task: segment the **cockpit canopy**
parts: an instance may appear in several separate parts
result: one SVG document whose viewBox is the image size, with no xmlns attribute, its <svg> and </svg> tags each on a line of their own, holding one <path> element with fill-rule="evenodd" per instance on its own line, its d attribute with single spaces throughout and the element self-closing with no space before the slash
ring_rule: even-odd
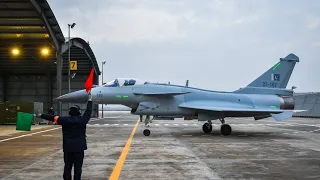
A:
<svg viewBox="0 0 320 180">
<path fill-rule="evenodd" d="M 111 81 L 104 85 L 102 86 L 107 87 L 113 87 L 126 86 L 141 85 L 146 84 L 149 82 L 137 79 L 129 78 L 118 78 L 116 79 Z"/>
</svg>

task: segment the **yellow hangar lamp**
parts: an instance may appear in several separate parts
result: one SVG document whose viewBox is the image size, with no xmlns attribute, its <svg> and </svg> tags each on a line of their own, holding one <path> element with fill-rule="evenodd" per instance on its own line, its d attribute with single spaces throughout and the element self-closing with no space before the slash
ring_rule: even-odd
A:
<svg viewBox="0 0 320 180">
<path fill-rule="evenodd" d="M 11 51 L 12 55 L 16 56 L 20 54 L 20 50 L 17 48 L 13 48 Z"/>
<path fill-rule="evenodd" d="M 42 48 L 41 50 L 41 54 L 44 56 L 48 56 L 49 54 L 50 53 L 48 48 Z"/>
</svg>

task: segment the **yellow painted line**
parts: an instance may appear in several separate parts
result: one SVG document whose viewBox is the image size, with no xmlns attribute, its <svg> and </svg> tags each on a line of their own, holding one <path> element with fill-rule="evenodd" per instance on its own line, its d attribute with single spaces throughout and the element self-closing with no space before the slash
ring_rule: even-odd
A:
<svg viewBox="0 0 320 180">
<path fill-rule="evenodd" d="M 134 135 L 140 121 L 140 117 L 137 121 L 136 125 L 135 125 L 129 138 L 118 160 L 116 165 L 113 170 L 110 177 L 109 176 L 109 180 L 118 180 L 123 166 L 125 160 L 130 148 L 132 141 Z"/>
</svg>

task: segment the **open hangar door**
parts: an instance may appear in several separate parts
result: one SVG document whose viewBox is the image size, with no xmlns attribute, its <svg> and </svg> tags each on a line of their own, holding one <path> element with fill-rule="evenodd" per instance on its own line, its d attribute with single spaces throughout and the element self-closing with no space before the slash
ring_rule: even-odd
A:
<svg viewBox="0 0 320 180">
<path fill-rule="evenodd" d="M 7 77 L 6 75 L 7 81 L 6 87 L 7 97 L 7 101 L 17 102 L 20 101 L 26 102 L 24 101 L 39 102 L 43 102 L 45 110 L 48 106 L 49 100 L 49 93 L 48 91 L 50 90 L 48 85 L 49 81 L 48 77 L 44 75 L 8 75 Z"/>
</svg>

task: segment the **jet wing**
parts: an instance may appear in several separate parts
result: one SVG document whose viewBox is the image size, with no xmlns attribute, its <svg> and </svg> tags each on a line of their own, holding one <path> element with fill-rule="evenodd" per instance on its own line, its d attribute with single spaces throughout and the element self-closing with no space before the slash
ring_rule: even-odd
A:
<svg viewBox="0 0 320 180">
<path fill-rule="evenodd" d="M 202 110 L 217 111 L 221 111 L 219 112 L 226 111 L 250 111 L 255 109 L 252 106 L 246 105 L 241 104 L 237 103 L 222 101 L 214 101 L 216 102 L 209 101 L 203 100 L 205 101 L 191 101 L 180 104 L 179 107 L 183 108 L 196 109 Z"/>
<path fill-rule="evenodd" d="M 217 102 L 213 103 L 216 105 L 211 105 L 212 103 L 211 102 L 203 101 L 190 101 L 192 102 L 188 102 L 180 104 L 179 107 L 184 108 L 213 111 L 224 112 L 259 112 L 270 113 L 276 121 L 277 120 L 281 120 L 289 118 L 294 114 L 297 112 L 302 112 L 307 110 L 284 110 L 282 109 L 254 108 L 250 106 L 243 105 L 235 103 L 223 102 Z"/>
<path fill-rule="evenodd" d="M 197 109 L 202 110 L 217 111 L 224 112 L 222 111 L 239 112 L 241 111 L 246 112 L 263 112 L 276 113 L 280 113 L 288 111 L 292 112 L 294 111 L 298 112 L 302 112 L 306 110 L 285 110 L 281 109 L 255 108 L 252 107 L 234 103 L 223 103 L 220 105 L 219 106 L 219 102 L 215 102 L 216 105 L 210 105 L 204 101 L 200 102 L 196 101 L 194 102 L 188 102 L 180 104 L 179 107 L 184 108 Z"/>
<path fill-rule="evenodd" d="M 135 95 L 142 95 L 157 96 L 173 96 L 177 95 L 186 94 L 190 92 L 134 92 Z"/>
</svg>

